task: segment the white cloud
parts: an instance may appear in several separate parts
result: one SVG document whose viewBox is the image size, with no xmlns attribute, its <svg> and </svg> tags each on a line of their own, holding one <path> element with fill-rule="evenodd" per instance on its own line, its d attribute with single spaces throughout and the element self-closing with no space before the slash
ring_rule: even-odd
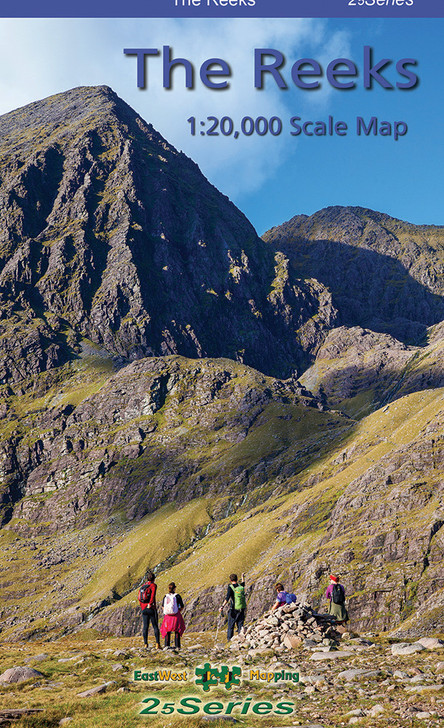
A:
<svg viewBox="0 0 444 728">
<path fill-rule="evenodd" d="M 325 83 L 321 91 L 305 92 L 293 86 L 290 77 L 291 64 L 299 58 L 310 56 L 324 63 L 349 52 L 347 35 L 339 31 L 332 33 L 326 21 L 309 19 L 274 20 L 270 19 L 184 20 L 162 19 L 67 19 L 2 19 L 0 27 L 0 109 L 2 113 L 40 98 L 80 85 L 108 84 L 172 143 L 193 158 L 213 183 L 230 196 L 257 189 L 276 171 L 290 148 L 294 149 L 295 141 L 287 132 L 278 137 L 231 138 L 191 136 L 187 120 L 191 115 L 200 120 L 210 115 L 232 117 L 237 126 L 243 116 L 277 116 L 287 121 L 290 116 L 306 114 L 309 110 L 327 106 L 331 91 Z M 136 88 L 136 59 L 122 54 L 125 47 L 152 47 L 161 49 L 163 45 L 172 46 L 175 57 L 185 57 L 192 61 L 197 71 L 196 87 L 192 90 L 184 89 L 181 68 L 174 73 L 174 90 L 165 90 L 162 85 L 162 58 L 151 58 L 148 62 L 148 88 L 142 91 Z M 253 83 L 253 51 L 261 47 L 277 48 L 288 58 L 284 73 L 290 89 L 282 92 L 269 78 L 264 91 L 255 90 Z M 229 62 L 232 72 L 229 91 L 209 90 L 201 84 L 198 73 L 201 63 L 209 57 L 220 57 Z"/>
</svg>

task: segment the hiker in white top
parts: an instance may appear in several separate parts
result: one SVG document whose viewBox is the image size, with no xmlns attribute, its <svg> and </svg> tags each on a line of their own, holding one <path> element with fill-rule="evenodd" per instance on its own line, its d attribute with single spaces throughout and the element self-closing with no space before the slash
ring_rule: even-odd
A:
<svg viewBox="0 0 444 728">
<path fill-rule="evenodd" d="M 173 631 L 175 635 L 175 649 L 180 649 L 181 645 L 181 636 L 185 630 L 185 624 L 181 612 L 184 606 L 183 600 L 180 595 L 175 593 L 176 584 L 172 581 L 168 586 L 168 592 L 163 599 L 162 604 L 164 616 L 160 631 L 165 640 L 165 649 L 170 648 L 170 636 Z"/>
</svg>

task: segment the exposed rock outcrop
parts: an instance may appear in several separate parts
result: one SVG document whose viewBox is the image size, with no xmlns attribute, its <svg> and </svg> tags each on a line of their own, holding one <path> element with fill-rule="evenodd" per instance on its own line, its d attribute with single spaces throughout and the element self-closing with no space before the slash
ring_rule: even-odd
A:
<svg viewBox="0 0 444 728">
<path fill-rule="evenodd" d="M 4 520 L 15 519 L 15 529 L 24 533 L 61 530 L 81 526 L 109 515 L 117 508 L 123 509 L 129 519 L 138 519 L 168 502 L 184 503 L 204 495 L 242 496 L 249 489 L 252 506 L 260 496 L 253 490 L 271 479 L 279 478 L 282 467 L 296 472 L 315 455 L 321 439 L 340 434 L 352 424 L 339 414 L 325 414 L 319 410 L 320 403 L 296 380 L 274 380 L 244 366 L 228 360 L 187 360 L 180 357 L 142 359 L 132 363 L 115 374 L 98 393 L 73 406 L 55 406 L 35 415 L 32 428 L 3 444 Z M 315 444 L 309 428 L 305 434 L 298 424 L 301 419 L 309 421 L 323 433 Z M 293 464 L 282 461 L 282 447 L 294 443 Z M 8 414 L 14 422 L 14 411 Z"/>
<path fill-rule="evenodd" d="M 359 327 L 340 327 L 331 331 L 319 349 L 314 364 L 301 376 L 301 382 L 311 391 L 317 394 L 325 404 L 332 408 L 337 408 L 359 419 L 372 411 L 408 393 L 444 386 L 444 375 L 443 356 L 444 344 L 439 325 L 429 330 L 430 343 L 422 347 L 407 346 L 388 334 L 381 334 Z"/>
</svg>

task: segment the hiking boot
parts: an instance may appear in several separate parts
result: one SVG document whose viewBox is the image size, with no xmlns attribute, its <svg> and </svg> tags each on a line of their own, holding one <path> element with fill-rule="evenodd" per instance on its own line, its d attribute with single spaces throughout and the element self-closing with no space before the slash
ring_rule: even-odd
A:
<svg viewBox="0 0 444 728">
<path fill-rule="evenodd" d="M 162 650 L 162 647 L 158 641 L 156 644 L 156 649 L 158 650 Z"/>
</svg>

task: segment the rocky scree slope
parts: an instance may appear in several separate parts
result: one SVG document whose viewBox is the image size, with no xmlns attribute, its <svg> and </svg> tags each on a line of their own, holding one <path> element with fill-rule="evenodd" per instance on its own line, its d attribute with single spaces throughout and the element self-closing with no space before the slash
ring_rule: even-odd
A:
<svg viewBox="0 0 444 728">
<path fill-rule="evenodd" d="M 85 396 L 90 386 L 76 387 L 85 375 L 65 368 L 64 378 L 49 386 L 53 372 L 36 377 L 45 394 L 38 398 L 4 392 L 3 432 L 13 431 L 1 444 L 3 527 L 0 532 L 0 546 L 4 557 L 0 578 L 5 611 L 0 615 L 5 628 L 38 635 L 52 627 L 44 621 L 61 613 L 61 629 L 78 625 L 97 610 L 133 591 L 149 566 L 166 574 L 170 565 L 181 562 L 194 552 L 194 544 L 214 530 L 220 535 L 230 530 L 230 518 L 243 519 L 254 509 L 274 509 L 276 499 L 301 486 L 294 476 L 347 435 L 354 422 L 338 413 L 324 412 L 318 400 L 294 380 L 275 380 L 230 360 L 189 360 L 176 356 L 139 360 L 95 383 L 96 391 Z M 25 610 L 16 586 L 24 579 L 36 593 Z M 138 611 L 124 622 L 130 630 L 138 621 Z M 199 567 L 198 572 L 205 579 L 206 572 Z M 66 612 L 75 604 L 74 615 Z"/>
<path fill-rule="evenodd" d="M 321 612 L 329 573 L 338 570 L 346 587 L 353 629 L 387 630 L 397 626 L 399 637 L 442 632 L 444 597 L 442 577 L 444 507 L 443 496 L 443 390 L 410 393 L 357 422 L 317 408 L 315 399 L 294 391 L 294 382 L 276 382 L 231 361 L 188 361 L 175 357 L 139 361 L 120 371 L 98 393 L 78 404 L 70 416 L 55 409 L 37 479 L 31 470 L 23 497 L 13 505 L 13 519 L 0 531 L 3 639 L 42 637 L 87 628 L 111 634 L 134 635 L 140 631 L 140 611 L 136 602 L 137 586 L 148 567 L 157 567 L 160 594 L 171 580 L 180 585 L 190 628 L 213 629 L 229 572 L 247 570 L 248 620 L 259 617 L 273 601 L 273 585 L 277 579 Z M 24 580 L 36 593 L 25 608 L 19 586 Z M 158 382 L 162 375 L 171 385 L 161 409 Z M 21 462 L 28 463 L 27 438 L 19 449 Z M 139 415 L 142 399 L 153 412 Z M 110 405 L 103 414 L 100 406 L 107 398 Z"/>
<path fill-rule="evenodd" d="M 86 337 L 124 360 L 177 353 L 190 357 L 223 356 L 244 362 L 274 376 L 289 376 L 292 370 L 306 365 L 336 316 L 329 292 L 319 282 L 296 280 L 284 256 L 263 243 L 243 214 L 205 179 L 194 162 L 175 149 L 108 87 L 82 87 L 53 96 L 0 117 L 0 381 L 14 382 L 63 363 L 75 355 L 80 337 Z"/>
<path fill-rule="evenodd" d="M 353 424 L 343 440 L 332 441 L 331 449 L 299 473 L 285 475 L 285 486 L 294 489 L 286 493 L 278 489 L 267 501 L 245 511 L 241 503 L 206 533 L 160 574 L 161 588 L 171 580 L 183 584 L 187 622 L 200 629 L 214 627 L 218 609 L 224 597 L 223 584 L 231 570 L 239 572 L 248 564 L 247 585 L 249 619 L 259 617 L 273 601 L 275 581 L 280 581 L 320 612 L 324 606 L 323 597 L 330 573 L 339 572 L 346 587 L 353 629 L 389 630 L 397 626 L 399 637 L 416 637 L 422 633 L 441 634 L 444 615 L 444 593 L 442 577 L 444 506 L 443 497 L 443 390 L 431 390 L 407 395 Z M 138 614 L 133 591 L 103 612 L 95 623 L 96 628 L 115 634 L 134 634 L 138 628 Z"/>
</svg>

